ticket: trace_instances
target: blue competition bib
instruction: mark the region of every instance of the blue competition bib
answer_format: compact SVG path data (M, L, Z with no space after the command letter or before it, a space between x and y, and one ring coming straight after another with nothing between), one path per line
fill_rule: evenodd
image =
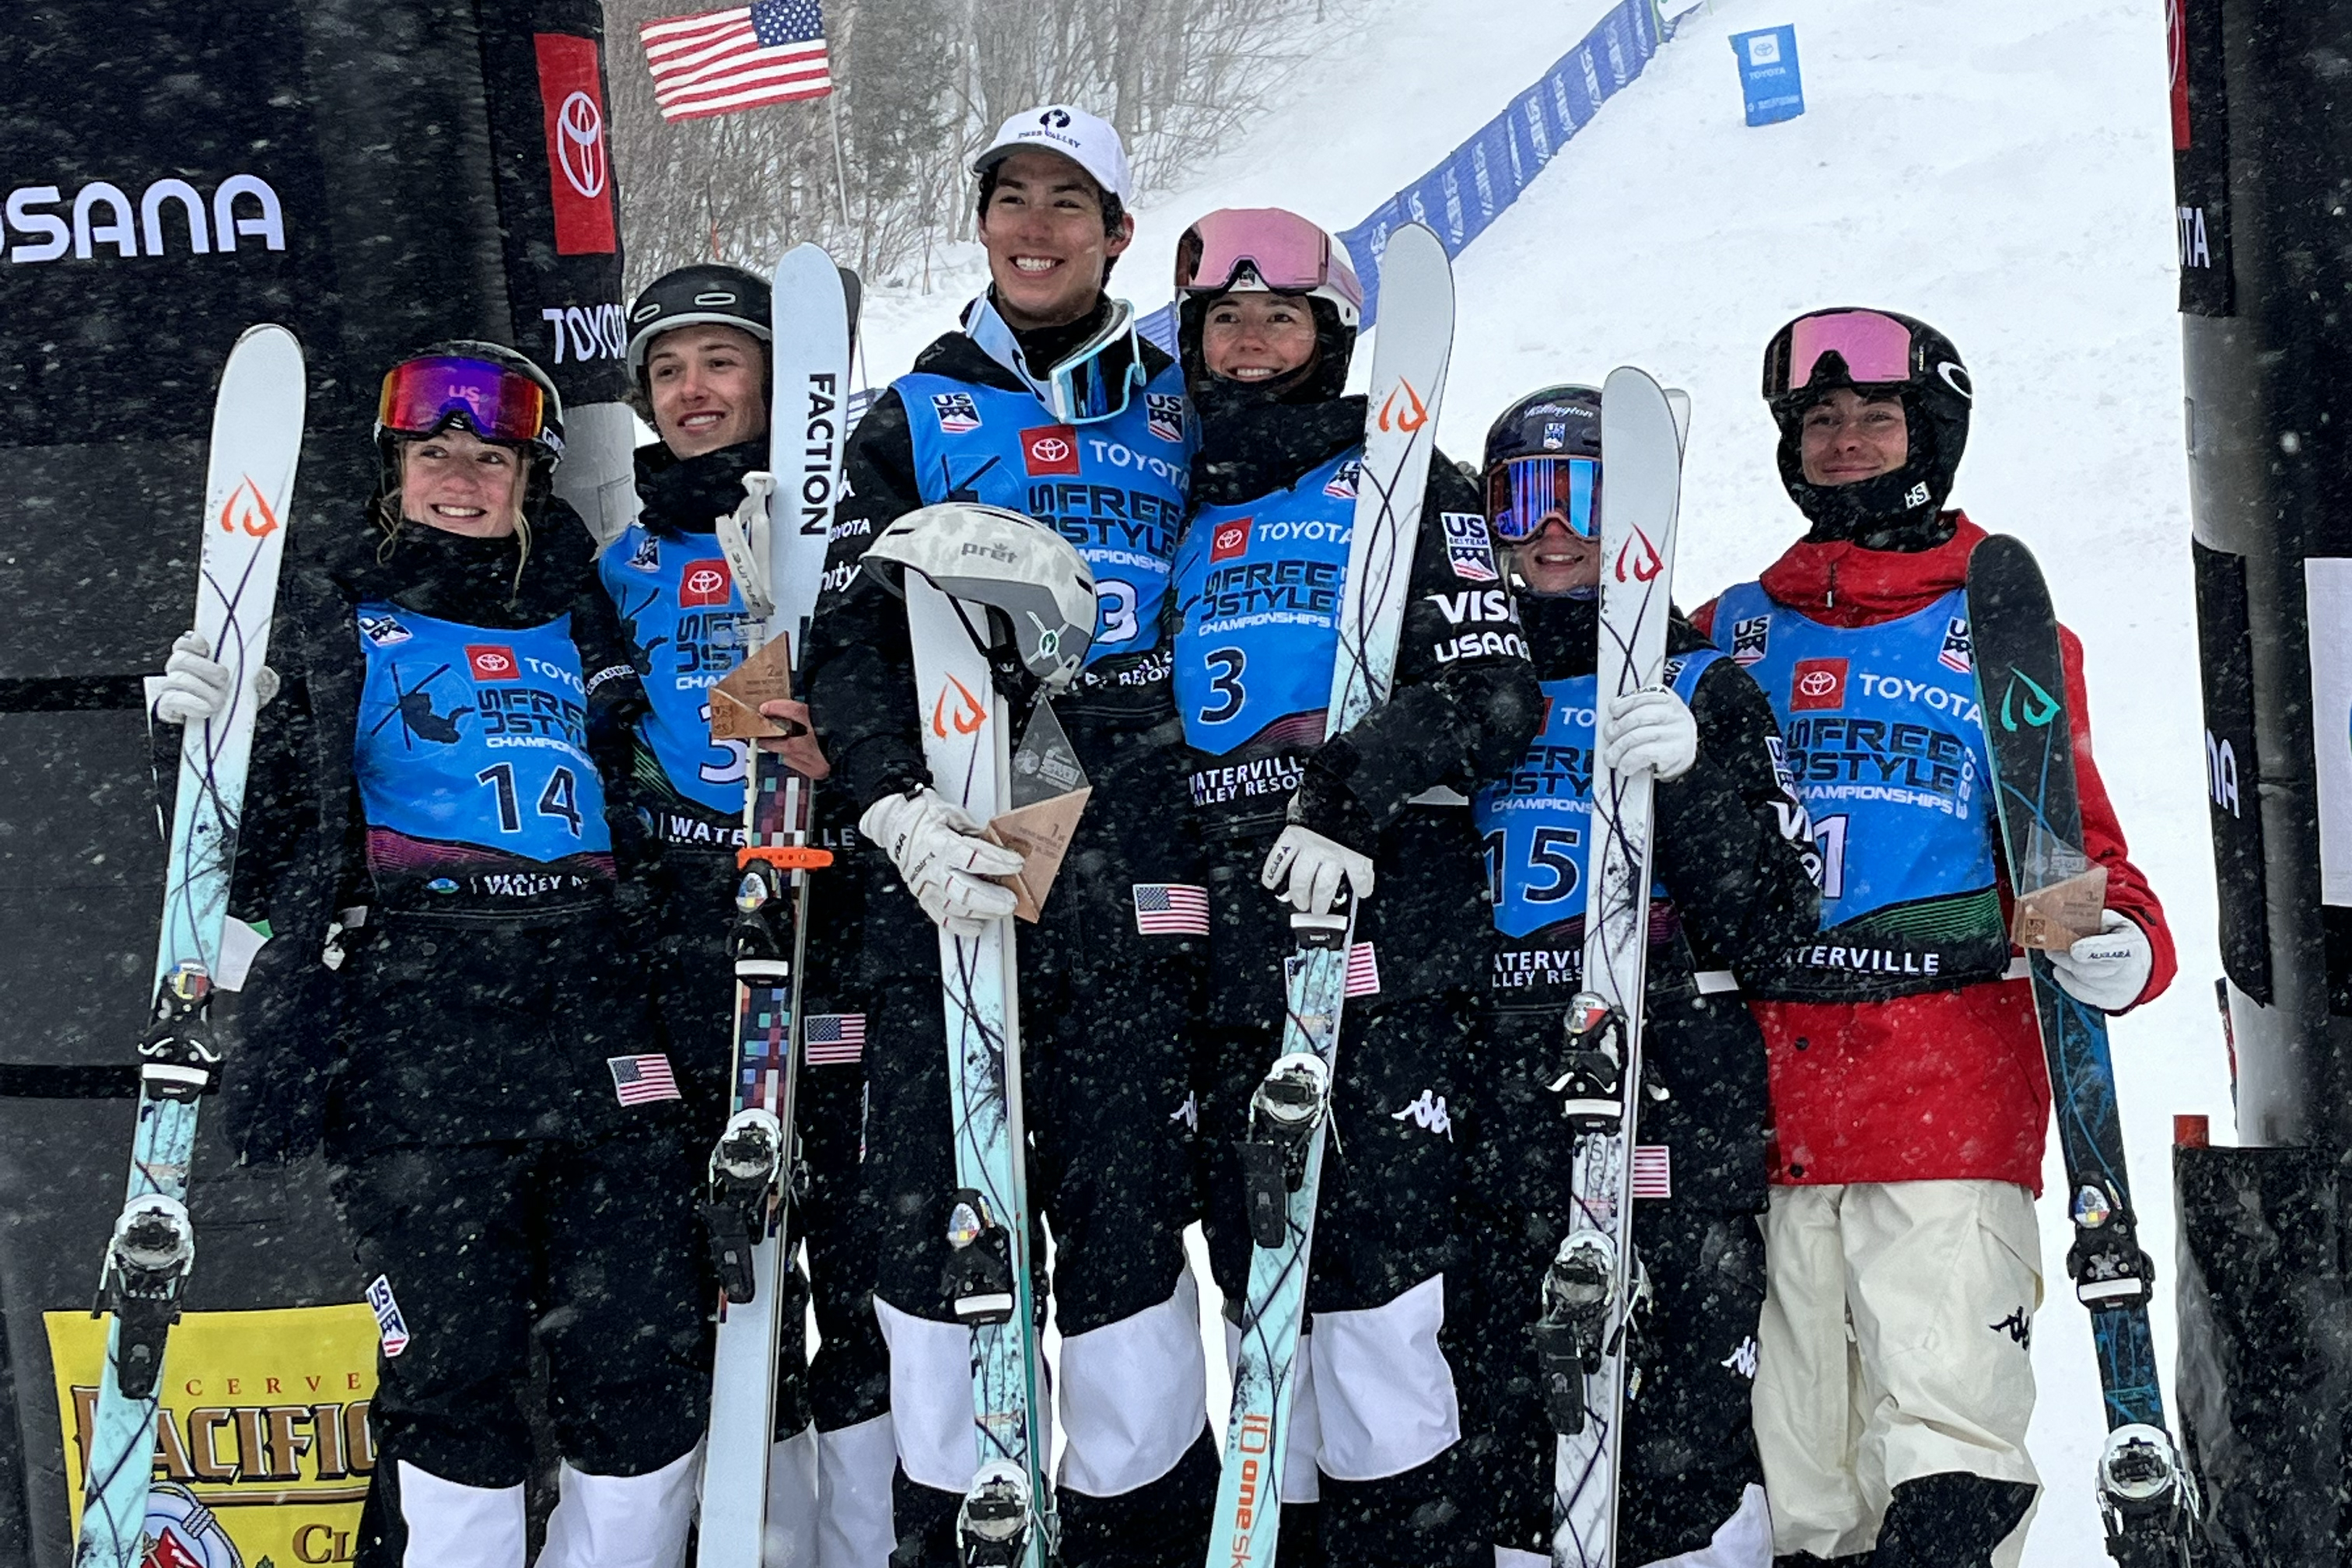
M1512 773L1477 790L1471 805L1484 849L1496 927L1505 939L1496 952L1493 981L1496 991L1523 996L1530 1005L1563 1003L1580 981L1591 834L1591 789L1595 765L1595 675L1543 681L1546 707L1543 727ZM1670 689L1687 705L1706 668L1723 656L1710 649L1668 658L1664 668ZM1677 928L1664 888L1653 885L1651 934L1654 942Z
M544 863L611 850L601 781L586 750L585 684L568 616L530 628L492 630L436 619L382 602L359 606L356 632L366 659L353 764L369 827L414 842L399 848L399 872L425 872L436 858L454 866L480 867L485 850L499 860Z
M1247 504L1202 507L1193 515L1176 559L1173 588L1179 615L1173 647L1175 690L1189 745L1213 758L1321 742L1331 685L1360 458L1360 447L1342 454L1301 477L1293 487Z
M1019 511L1051 525L1079 550L1095 578L1099 615L1087 665L1153 652L1189 490L1193 434L1181 369L1170 364L1114 418L1081 426L1059 425L1030 392L991 387L918 372L895 383L906 408L920 492L926 505L967 499Z
M748 763L747 742L713 742L709 736L709 689L734 669L744 657L746 612L715 535L695 533L656 535L634 523L599 557L599 572L635 655L650 707L637 726L641 750L655 761L671 793L726 820L741 817Z
M1822 936L1796 953L1775 992L1809 996L1868 996L1946 988L2000 974L2007 968L2009 946L1999 907L1989 757L1975 687L1965 593L1957 589L1907 617L1852 629L1829 626L1772 602L1759 584L1728 589L1717 602L1715 640L1759 683L1781 721L1790 790L1807 808L1822 858Z

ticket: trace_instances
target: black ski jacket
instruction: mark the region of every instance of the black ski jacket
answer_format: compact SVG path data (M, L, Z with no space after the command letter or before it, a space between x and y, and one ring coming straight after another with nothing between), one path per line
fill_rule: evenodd
M271 931L236 1002L236 1052L224 1079L232 1132L249 1162L294 1157L315 1144L325 1124L351 1031L368 1022L344 1016L363 927L345 931L344 912L366 906L383 913L364 859L365 827L353 766L365 661L353 619L359 604L379 597L423 615L492 628L538 626L569 610L587 685L591 751L604 782L607 820L625 876L644 838L624 793L631 725L646 700L610 601L595 579L593 542L576 511L551 500L533 530L533 547L516 586L513 542L469 540L410 524L385 552L372 523L312 530L299 556L289 559L273 628L272 664L282 672L282 690L258 717L231 911ZM608 934L614 928L611 897L559 893L470 909L463 896L436 904L436 911L537 927L589 924ZM462 1081L469 1055L498 1043L450 1038L430 1061L404 1064L404 1093L439 1098L442 1080ZM625 958L614 952L580 983L627 986ZM362 1129L372 1120L366 1105L337 1105L338 1123ZM420 987L436 984L430 964L410 978ZM519 1065L517 1076L548 1072L544 1063Z
M1464 800L1481 783L1507 773L1542 726L1542 696L1515 624L1501 650L1454 657L1459 627L1444 611L1444 600L1498 584L1458 579L1444 542L1441 513L1481 513L1481 498L1455 465L1438 455L1431 462L1391 696L1350 729L1310 752L1296 795L1304 825L1373 858L1376 889L1358 915L1357 938L1373 942L1382 995L1423 994L1484 984L1491 922L1478 841ZM1359 395L1303 404L1253 402L1195 394L1202 413L1202 443L1194 459L1194 506L1244 504L1285 489L1364 438L1365 400ZM1291 950L1286 936L1263 954L1220 956L1212 980L1218 1010L1230 1022L1246 1022L1281 996L1280 959ZM1254 824L1212 846L1220 899L1275 902L1257 882L1258 868L1281 826L1279 818ZM1451 790L1456 805L1413 804L1431 790Z
M1758 1210L1764 1205L1769 1106L1763 1039L1752 1016L1737 993L1700 989L1696 974L1734 974L1770 960L1818 928L1818 861L1803 811L1784 786L1780 736L1769 701L1739 665L1719 658L1701 674L1689 704L1699 732L1696 761L1687 773L1654 787L1653 868L1672 903L1673 924L1654 919L1646 976L1645 1075L1666 1097L1652 1097L1643 1111L1643 1140L1669 1145L1675 1192L1728 1210ZM1522 595L1520 606L1537 670L1545 680L1591 674L1597 641L1597 603ZM1558 1040L1556 1026L1538 1033L1542 1060L1496 1060L1492 1071L1547 1075ZM1676 612L1667 629L1669 656L1709 648L1708 641ZM1496 1031L1496 1040L1525 1038L1525 1031Z

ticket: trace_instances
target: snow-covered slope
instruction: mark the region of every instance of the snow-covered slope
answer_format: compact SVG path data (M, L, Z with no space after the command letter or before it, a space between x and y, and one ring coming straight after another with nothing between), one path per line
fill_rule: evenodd
M1492 414L1522 390L1638 363L1695 395L1678 596L1688 605L1756 572L1802 528L1773 470L1773 428L1757 395L1760 350L1770 331L1797 310L1832 303L1879 303L1933 320L1959 344L1979 389L1975 429L1955 496L1985 527L2021 534L2042 558L2062 615L2084 639L2103 771L2139 860L2168 902L2183 968L2170 994L2115 1027L2126 1124L2147 1238L2159 1265L2158 1349L2171 1366L2170 1114L2202 1110L2226 1130L2230 1105L2210 981L2217 972L2194 658L2161 9L2133 0L1973 0L1966 5L1888 5L1874 0L1719 0L1684 21L1679 35L1458 262L1462 319L1440 441L1451 454L1475 456ZM1146 195L1138 243L1118 279L1143 310L1162 302L1173 237L1192 215L1217 205L1283 203L1340 227L1426 168L1578 39L1606 7L1594 0L1365 0L1326 57L1186 191ZM2103 1428L2086 1321L2063 1275L2068 1229L2054 1194L2041 1208L2048 1290L2033 1346L2042 1388L2033 1447L2048 1483L2025 1561L2054 1567L2102 1561L2088 1479ZM1795 21L1810 110L1779 127L1744 128L1729 33ZM868 347L878 380L952 321L953 291L877 302Z

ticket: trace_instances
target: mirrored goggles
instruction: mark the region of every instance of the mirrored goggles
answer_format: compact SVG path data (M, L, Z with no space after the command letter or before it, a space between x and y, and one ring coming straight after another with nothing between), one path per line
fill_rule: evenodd
M1784 327L1767 349L1763 392L1767 400L1775 400L1811 384L1824 356L1835 352L1843 363L1847 381L1859 384L1902 383L1912 379L1914 342L1910 327L1890 316L1873 310L1840 310L1802 317Z
M1131 306L1124 300L1113 300L1109 320L1100 331L1051 369L1046 377L1045 399L1055 418L1064 424L1081 425L1111 418L1124 412L1147 378Z
M528 444L541 440L545 433L547 407L544 390L530 377L506 366L473 358L436 355L409 360L394 367L383 379L376 420L378 430L413 436L430 436L452 422L461 422L480 440Z
M1222 209L1204 216L1184 233L1178 246L1174 280L1176 291L1222 291L1234 286L1246 268L1267 291L1307 292L1329 286L1351 307L1360 311L1363 300L1361 285L1345 258L1336 255L1329 237L1321 227L1286 209Z
M1506 544L1517 544L1534 537L1554 518L1580 539L1597 537L1601 490L1601 462L1585 457L1529 457L1508 460L1490 471L1487 481L1487 519L1496 539Z

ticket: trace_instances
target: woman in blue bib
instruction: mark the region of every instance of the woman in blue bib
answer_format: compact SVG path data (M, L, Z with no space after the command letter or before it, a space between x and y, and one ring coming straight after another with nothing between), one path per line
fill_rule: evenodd
M1624 697L1616 767L1654 770L1656 818L1643 1036L1645 1091L1636 1138L1634 1241L1653 1294L1635 1351L1641 1376L1627 1407L1614 1562L1633 1564L1692 1556L1717 1568L1770 1568L1770 1526L1748 1412L1766 1272L1756 1215L1765 1207L1767 1095L1763 1038L1738 993L1737 972L1755 954L1775 954L1815 930L1819 905L1805 817L1785 788L1779 730L1763 692L1678 614L1668 624L1667 689ZM1498 944L1486 992L1473 1155L1486 1299L1480 1359L1496 1438L1497 1568L1541 1568L1552 1561L1554 1442L1530 1330L1541 1314L1543 1279L1571 1212L1574 1147L1557 1092L1565 1009L1580 986L1595 729L1600 510L1603 497L1598 390L1563 384L1520 398L1492 426L1486 447L1486 520L1517 592L1528 647L1546 698L1544 728L1507 776L1477 792L1473 810L1487 857Z
M607 819L645 694L596 573L586 527L548 488L562 446L561 403L543 371L509 349L456 341L401 362L383 379L376 427L381 481L362 517L310 530L276 616L285 687L259 717L233 910L272 931L242 994L227 1120L247 1163L287 1160L323 1143L384 1337L371 1423L379 1454L357 1560L364 1563L521 1568L526 1555L525 1482L536 1460L523 1403L535 1339L546 1354L562 1492L538 1563L572 1568L678 1563L690 1518L708 1380L696 1177L676 1068L651 1043L640 955L626 949L614 913L614 828ZM158 712L184 721L218 710L226 672L183 642Z
M1216 1279L1234 1310L1244 1294L1251 1247L1235 1142L1245 1134L1250 1094L1279 1054L1291 911L1326 912L1343 878L1361 900L1312 1258L1282 1492L1284 1561L1428 1565L1491 1562L1478 1500L1482 1468L1462 1434L1475 1414L1456 1392L1469 1259L1454 1211L1464 1144L1454 1121L1487 947L1484 879L1465 796L1507 769L1536 731L1540 700L1469 482L1442 457L1431 465L1391 699L1339 738L1323 739L1365 426L1365 399L1343 395L1362 293L1337 243L1302 216L1276 209L1210 213L1182 237L1177 264L1181 363L1202 426L1193 500L1172 582L1174 689L1192 756L1188 790L1207 843L1212 997L1201 1072L1202 1129L1211 1161L1206 1226Z

